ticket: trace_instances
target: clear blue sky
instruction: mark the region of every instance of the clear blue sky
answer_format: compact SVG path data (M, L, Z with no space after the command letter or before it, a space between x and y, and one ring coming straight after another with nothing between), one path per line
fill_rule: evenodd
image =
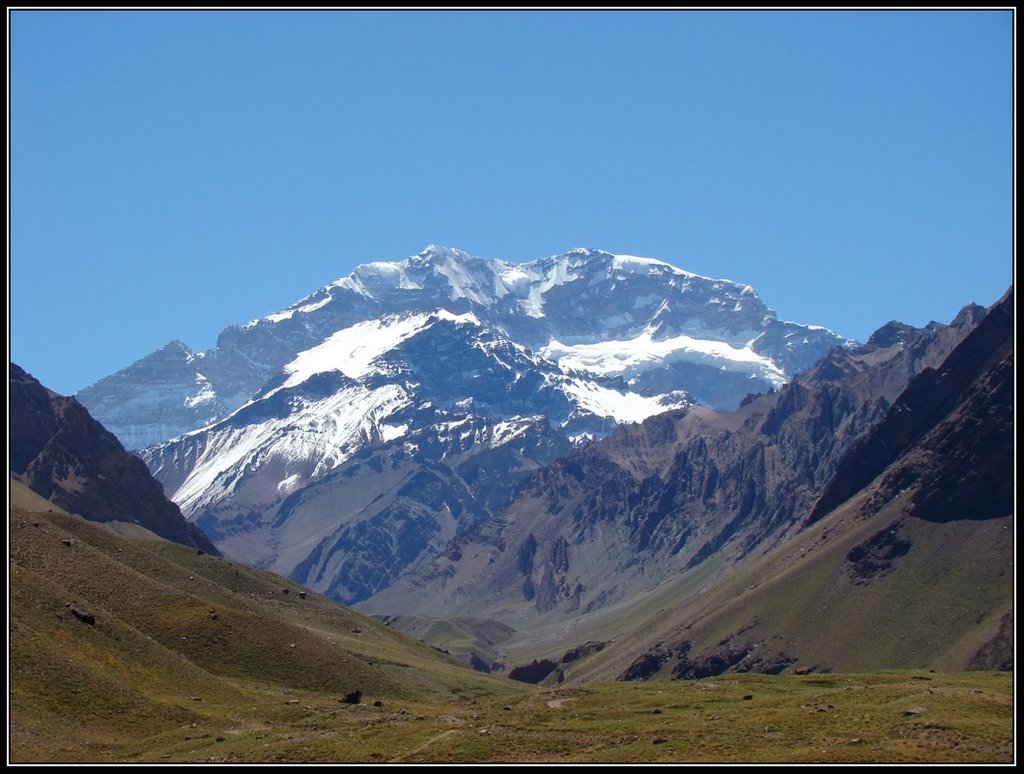
M519 263L581 246L661 258L691 271L750 283L781 318L823 325L860 340L892 318L916 325L949 320L969 301L990 305L1013 283L1013 12L966 12L683 12L387 12L10 11L10 357L57 392L72 393L177 338L196 350L211 348L220 329L277 311L366 261L402 259L433 242Z

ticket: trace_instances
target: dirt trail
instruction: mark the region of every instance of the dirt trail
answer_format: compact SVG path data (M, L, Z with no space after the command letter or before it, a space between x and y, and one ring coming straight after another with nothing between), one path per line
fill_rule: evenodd
M425 742L412 750L402 754L390 760L389 762L399 762L403 759L416 754L422 751L432 744L457 732L461 729L449 729L438 734L425 741Z
M554 699L547 701L547 706L551 708L561 708L565 702L571 701L573 697L568 697L564 698L560 698Z

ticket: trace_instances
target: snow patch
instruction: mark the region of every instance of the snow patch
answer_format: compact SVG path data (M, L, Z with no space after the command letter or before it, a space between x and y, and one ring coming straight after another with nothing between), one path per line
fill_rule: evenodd
M517 437L524 434L529 428L531 423L527 421L504 421L496 424L492 430L490 445L492 448L500 446L505 444Z
M301 353L283 368L289 376L282 389L300 384L316 374L336 370L349 377L358 379L370 372L372 363L381 356L439 320L444 320L481 326L480 321L471 313L456 315L445 310L439 310L433 313L404 316L388 316L359 323L334 333L320 344Z
M409 431L410 425L407 423L402 425L396 425L382 424L378 427L382 441L387 442L402 437Z
M523 267L516 265L503 263L499 266L498 275L504 287L509 291L517 295L526 294L529 284L535 277L526 271Z
M615 254L613 258L613 269L630 273L649 273L653 268L668 269L672 274L702 279L712 279L695 273L689 272L657 259L621 254Z
M331 302L332 298L330 295L326 295L322 300L301 306L295 311L302 313L309 313L321 308Z
M289 309L284 311L268 315L260 319L276 323L289 319L293 316L295 310ZM259 320L255 320L246 324L245 328L251 328L258 324Z
M278 496L285 497L300 487L302 480L302 476L296 473L283 480L278 484L276 489Z
M576 400L581 408L599 416L613 418L617 423L640 422L649 417L686 404L682 403L667 405L661 402L660 398L643 396L633 393L624 393L589 382L578 379L569 379L561 388Z
M781 386L787 381L785 373L770 359L756 353L748 346L738 347L726 342L696 338L686 335L682 335L654 341L652 331L648 330L631 340L613 340L588 344L565 345L554 339L539 351L542 356L558 363L563 370L583 371L603 376L630 376L675 362L691 362L704 364L730 371L749 373L759 376L775 386Z
M197 392L185 398L184 405L189 408L193 408L204 405L214 403L217 399L217 394L208 380L203 374L197 372L195 379L197 388Z

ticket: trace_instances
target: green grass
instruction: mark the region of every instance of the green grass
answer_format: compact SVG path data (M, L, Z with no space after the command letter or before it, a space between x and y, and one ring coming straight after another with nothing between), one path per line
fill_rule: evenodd
M869 672L883 667L956 671L970 668L974 654L998 631L999 621L1013 604L1011 519L963 520L938 525L902 516L899 497L876 515L866 519L856 514L856 500L762 557L754 557L704 588L695 588L696 569L671 580L627 608L596 614L579 629L581 637L615 640L607 649L566 671L569 682L615 679L637 656L659 643L692 642L691 659L714 652L726 638L736 643L761 643L758 654L783 654L796 660L791 669L810 666L818 671ZM864 585L853 582L846 557L850 549L897 522L912 546L908 554L894 561L890 570ZM659 677L667 677L675 662L670 660ZM624 636L607 636L625 629Z
M10 761L15 762L363 762L642 761L1003 762L1012 760L1012 674L906 672L793 676L732 675L698 682L598 683L552 691L476 673L427 646L311 592L299 599L299 587L281 578L173 544L121 538L83 520L57 512L36 513L15 508L10 526ZM70 614L69 602L95 614L96 626L87 626ZM361 705L339 703L342 693L358 688L364 693Z
M450 617L440 618L417 616L393 616L389 622L389 626L413 636L422 641L445 650L465 663L474 655L486 662L500 661L500 656L495 646L507 640L515 631L495 620L463 617Z
M300 704L286 705L284 695L252 693L252 705L227 714L207 713L194 725L183 722L163 732L118 745L108 760L133 761L372 762L872 762L1007 762L1012 760L1012 676L1005 673L934 674L924 673L882 673L869 675L787 676L734 675L703 681L637 684L600 684L563 691L533 691L515 698L480 698L458 702L385 702L383 707L341 705L328 696L298 693Z
M10 593L11 755L16 760L114 760L133 755L130 742L176 726L235 718L242 723L256 707L259 726L281 706L290 718L295 708L289 701L338 704L339 696L360 689L368 700L455 701L482 695L520 694L525 687L474 672L427 646L311 592L300 599L301 588L279 577L171 543L121 538L94 524L58 511L30 511L14 508L10 519ZM71 615L71 604L93 613L96 626L88 626Z

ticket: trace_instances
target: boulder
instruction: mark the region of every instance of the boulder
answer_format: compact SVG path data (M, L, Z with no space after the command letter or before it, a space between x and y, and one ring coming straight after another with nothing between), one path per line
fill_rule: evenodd
M553 661L546 659L534 660L531 664L514 667L509 674L509 678L517 681L534 684L538 684L556 670L558 665Z
M94 615L79 607L71 606L70 611L77 619L91 626L95 626L95 619Z

